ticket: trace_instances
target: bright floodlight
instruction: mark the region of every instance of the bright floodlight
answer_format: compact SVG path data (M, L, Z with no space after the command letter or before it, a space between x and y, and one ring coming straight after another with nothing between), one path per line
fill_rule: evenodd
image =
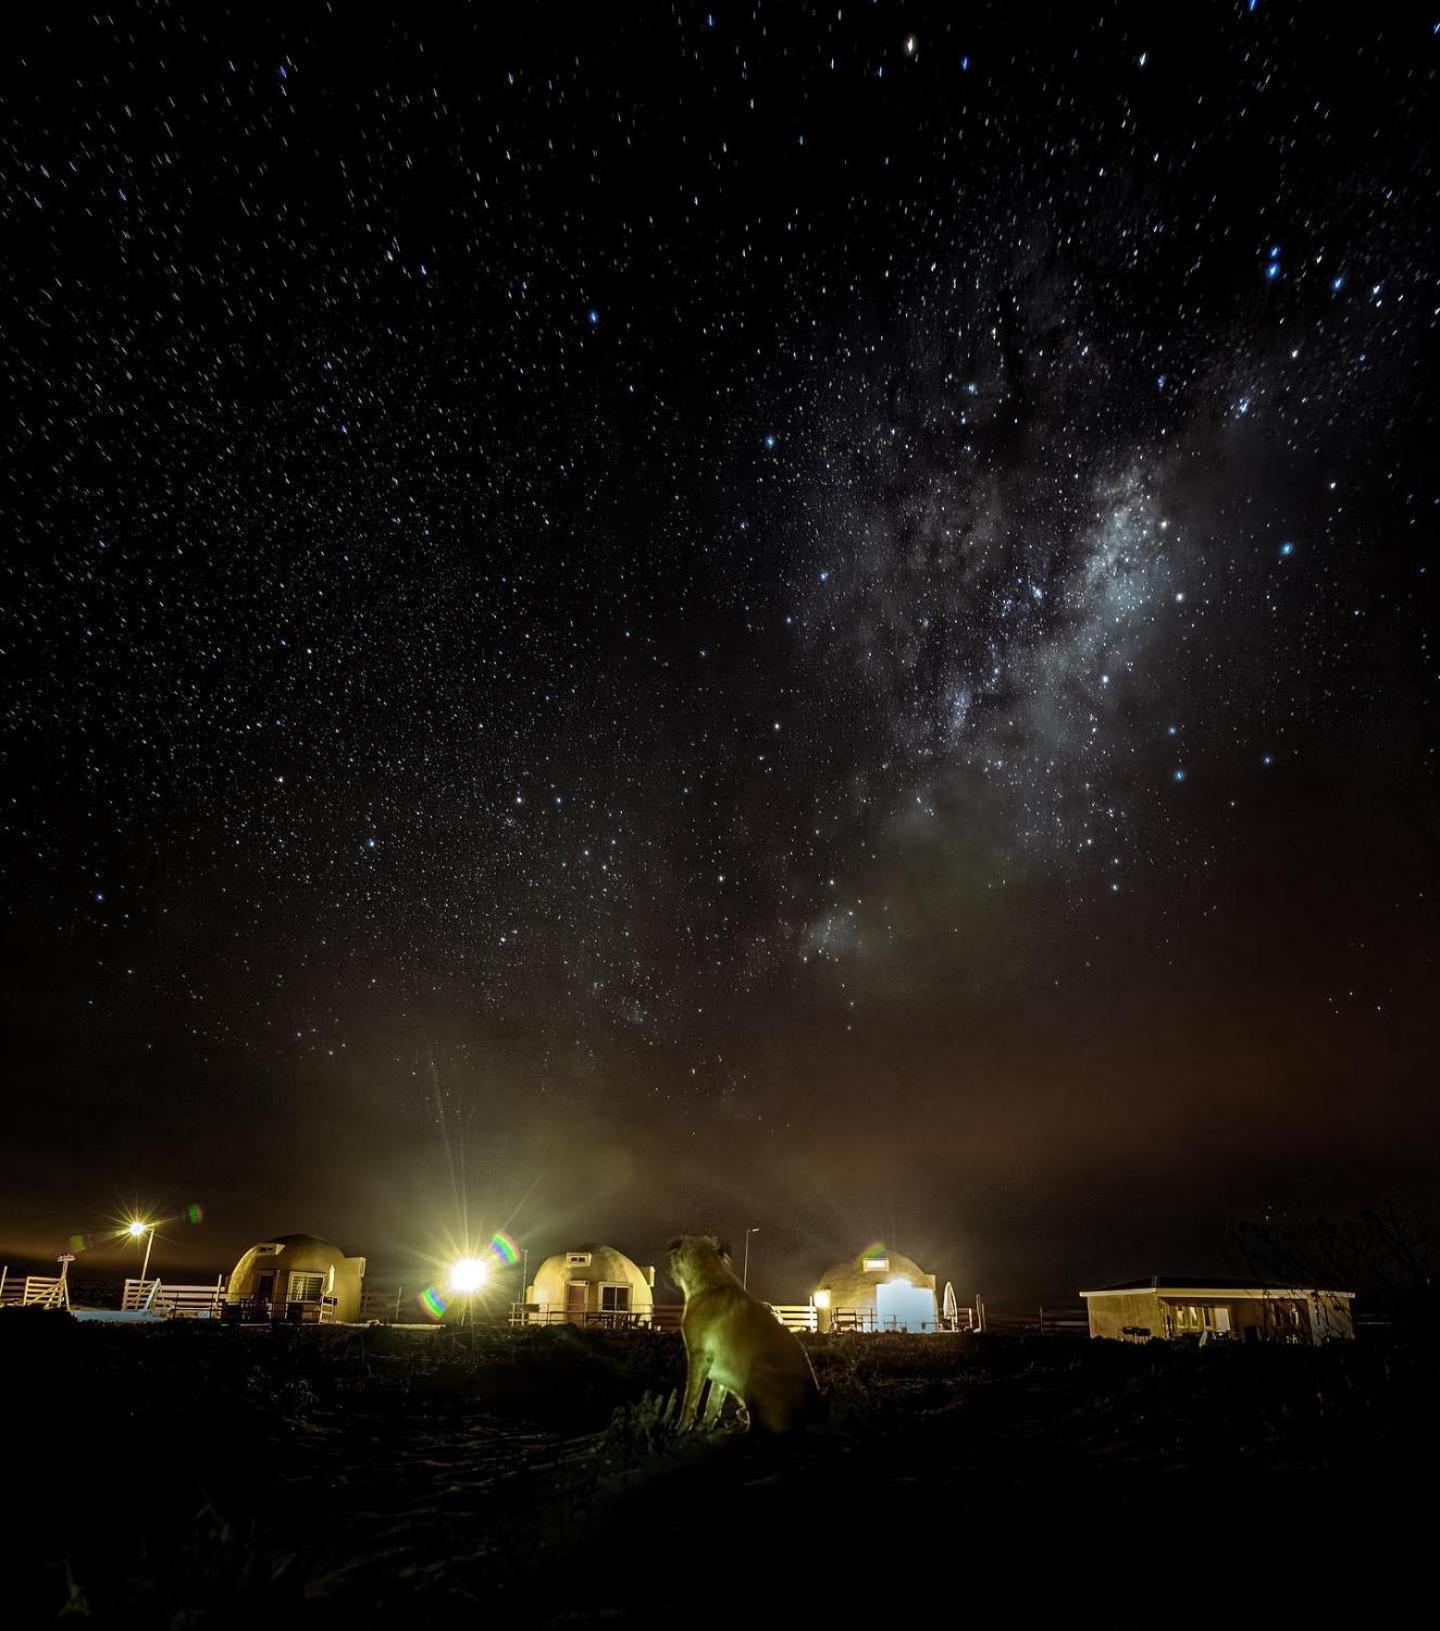
M488 1266L483 1260L474 1258L464 1258L451 1265L449 1272L449 1286L452 1291L464 1294L476 1291L484 1284L488 1276Z
M128 1223L128 1233L133 1237L138 1238L147 1232L149 1225L138 1220Z

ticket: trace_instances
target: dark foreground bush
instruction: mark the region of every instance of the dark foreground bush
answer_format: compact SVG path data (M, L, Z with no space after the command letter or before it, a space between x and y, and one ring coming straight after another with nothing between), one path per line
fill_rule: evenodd
M1140 1572L1182 1548L1281 1554L1313 1569L1333 1557L1366 1558L1347 1578L1387 1590L1424 1550L1415 1504L1402 1496L1439 1447L1429 1350L1403 1341L1309 1349L1135 1347L1059 1339L832 1337L806 1343L830 1407L828 1425L785 1442L674 1432L667 1400L684 1378L679 1336L574 1331L233 1329L187 1324L120 1328L0 1313L0 1370L10 1407L6 1483L21 1499L7 1529L7 1606L19 1626L82 1618L96 1624L207 1628L254 1623L439 1626L482 1612L497 1623L696 1623L689 1562L697 1548L724 1563L708 1596L766 1574L799 1584L840 1570L846 1614L893 1609L896 1583L865 1551L878 1514L917 1561L938 1560L965 1579L967 1604L1015 1615L1007 1596L1036 1572L1075 1582L1116 1556ZM906 1604L930 1601L907 1582Z

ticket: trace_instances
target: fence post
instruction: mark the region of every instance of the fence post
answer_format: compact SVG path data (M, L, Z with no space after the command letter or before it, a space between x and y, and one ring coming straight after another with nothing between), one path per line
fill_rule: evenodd
M1045 1312L1042 1304L1039 1308L1039 1334L1043 1336L1045 1333Z
M0 1302L3 1302L4 1292L7 1276L8 1278L8 1264L0 1266Z

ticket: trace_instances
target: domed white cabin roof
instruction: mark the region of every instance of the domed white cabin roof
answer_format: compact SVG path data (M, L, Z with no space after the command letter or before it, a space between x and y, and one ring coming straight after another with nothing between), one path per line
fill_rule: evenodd
M304 1233L274 1236L251 1247L239 1260L233 1274L238 1277L251 1267L259 1257L290 1269L326 1268L332 1262L346 1262L346 1254L330 1240Z
M590 1242L547 1257L533 1275L530 1300L542 1304L564 1305L566 1298L565 1288L570 1283L624 1285L630 1288L630 1308L635 1311L653 1307L653 1269L642 1268L617 1248Z
M865 1307L874 1304L876 1286L898 1280L904 1280L918 1287L935 1288L935 1275L925 1271L912 1259L877 1242L852 1258L834 1265L821 1276L818 1287L831 1293L832 1306L838 1308Z

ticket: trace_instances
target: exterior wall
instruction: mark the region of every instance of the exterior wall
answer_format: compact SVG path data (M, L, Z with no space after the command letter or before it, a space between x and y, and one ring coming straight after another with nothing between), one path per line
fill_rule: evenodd
M1132 1333L1141 1329L1158 1339L1181 1337L1225 1337L1242 1342L1273 1341L1311 1342L1353 1339L1352 1300L1348 1294L1298 1291L1291 1294L1238 1289L1226 1292L1202 1292L1137 1290L1107 1294L1087 1294L1090 1336L1118 1340L1147 1340Z
M819 1289L830 1292L831 1309L851 1309L874 1312L877 1286L898 1278L908 1279L911 1284L936 1292L936 1276L923 1270L912 1260L902 1254L891 1252L887 1254L888 1267L882 1271L865 1271L862 1266L865 1254L831 1267L820 1278Z
M602 1313L603 1289L606 1285L623 1285L629 1289L629 1313L650 1315L654 1304L654 1296L648 1273L623 1254L607 1246L578 1247L569 1252L557 1254L543 1261L526 1292L526 1302L539 1308L535 1318L545 1323L563 1319L570 1307L567 1300L568 1287L575 1283L584 1284L585 1290L584 1314ZM589 1264L571 1264L567 1258L583 1252L590 1254Z
M1272 1340L1280 1333L1275 1310L1268 1307L1264 1299L1237 1297L1232 1303L1232 1322L1236 1339L1241 1341Z
M1127 1335L1127 1330L1145 1330L1155 1337L1165 1337L1167 1332L1159 1298L1153 1291L1137 1291L1120 1294L1087 1297L1090 1337L1114 1340L1143 1341L1147 1338Z
M1318 1292L1312 1295L1310 1311L1313 1339L1317 1341L1340 1340L1354 1340L1353 1298L1333 1293Z
M289 1297L290 1275L299 1273L324 1275L323 1294L335 1297L334 1319L342 1323L358 1321L366 1258L345 1256L334 1244L314 1237L294 1236L258 1243L243 1255L232 1272L227 1289L227 1300L234 1301L256 1297L261 1276L272 1272L275 1276L271 1307L276 1315L283 1314ZM270 1246L279 1247L275 1252L263 1249Z

